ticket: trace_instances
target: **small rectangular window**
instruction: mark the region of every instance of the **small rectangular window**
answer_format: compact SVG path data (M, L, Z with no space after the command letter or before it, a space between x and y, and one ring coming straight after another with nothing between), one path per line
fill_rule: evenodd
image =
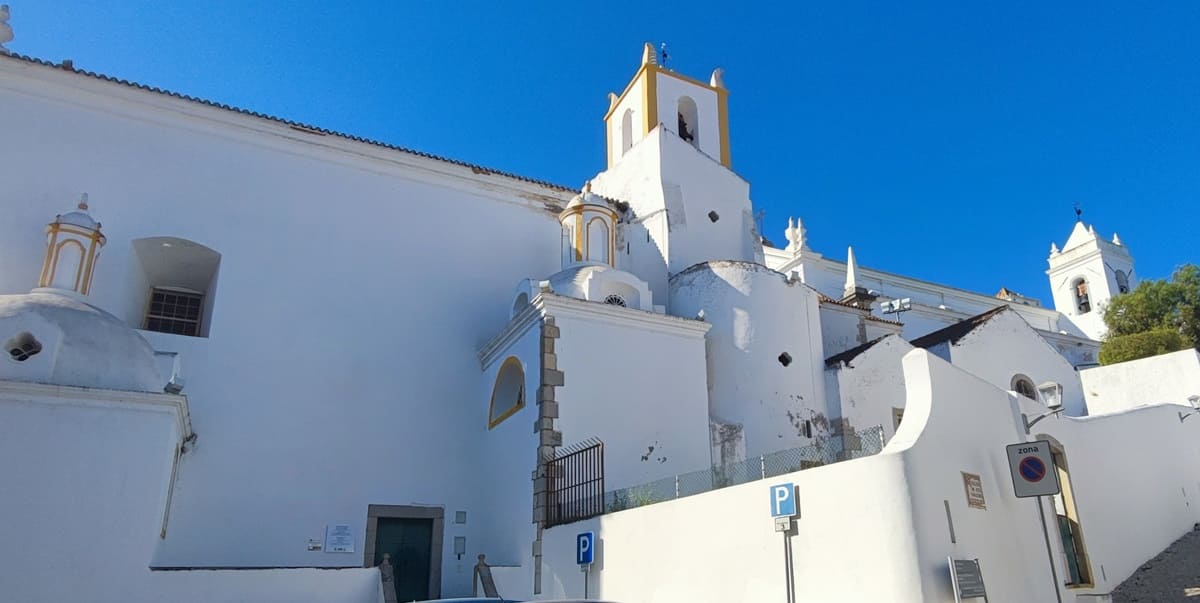
M203 295L174 289L154 288L151 292L150 302L144 325L145 330L191 336L199 335L200 320L203 309Z

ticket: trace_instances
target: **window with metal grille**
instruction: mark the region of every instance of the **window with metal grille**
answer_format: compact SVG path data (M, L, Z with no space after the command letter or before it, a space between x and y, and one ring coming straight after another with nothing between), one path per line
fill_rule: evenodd
M151 298L145 321L145 330L192 336L199 335L200 321L203 309L203 295L171 289L154 288L151 293Z

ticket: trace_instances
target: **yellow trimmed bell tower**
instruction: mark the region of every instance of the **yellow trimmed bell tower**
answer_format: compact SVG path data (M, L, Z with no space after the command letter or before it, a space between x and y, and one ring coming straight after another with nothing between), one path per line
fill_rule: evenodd
M639 142L660 125L726 167L731 169L728 120L728 92L723 83L723 72L719 67L713 71L708 84L675 72L659 64L653 45L645 43L640 67L622 93L609 95L610 106L605 116L608 166L612 167Z

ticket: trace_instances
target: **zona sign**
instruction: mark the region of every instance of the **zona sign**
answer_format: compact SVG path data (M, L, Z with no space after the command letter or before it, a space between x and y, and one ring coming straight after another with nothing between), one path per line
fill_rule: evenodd
M1059 493L1060 488L1049 441L1040 441L1016 443L1006 447L1015 495L1019 498L1054 495Z

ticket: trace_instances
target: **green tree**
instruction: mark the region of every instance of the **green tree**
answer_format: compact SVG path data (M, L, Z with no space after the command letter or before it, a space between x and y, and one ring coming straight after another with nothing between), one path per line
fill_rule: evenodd
M1200 269L1196 265L1188 264L1177 269L1168 280L1144 281L1132 292L1114 297L1105 308L1103 317L1109 331L1101 348L1101 364L1110 364L1178 350L1190 347L1200 350Z

